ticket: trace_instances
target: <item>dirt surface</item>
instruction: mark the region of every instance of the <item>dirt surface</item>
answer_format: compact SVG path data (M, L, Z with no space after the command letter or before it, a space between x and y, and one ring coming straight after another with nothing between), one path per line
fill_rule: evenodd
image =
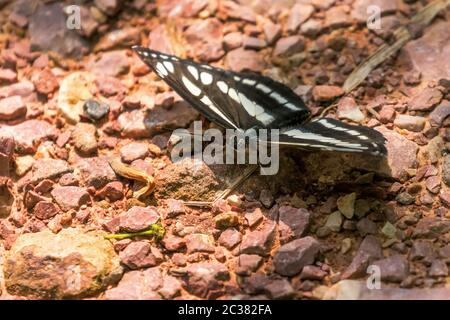
M188 0L80 1L81 29L71 29L73 2L16 0L0 2L0 249L0 298L7 299L76 298L113 299L289 299L382 298L386 299L449 298L450 226L450 33L449 10L441 12L426 29L391 58L379 65L357 89L346 95L341 88L349 74L381 45L392 41L395 28L408 22L428 1L349 0L255 1ZM384 159L350 154L283 150L279 173L272 177L253 175L233 195L209 208L187 207L181 200L210 200L245 169L241 166L211 166L188 159L172 164L169 139L174 128L192 128L192 122L202 117L156 76L130 49L134 43L228 69L261 73L292 87L317 117L329 106L327 116L376 128L387 138L388 157ZM138 200L132 194L143 187L143 182L117 175L107 160L112 156L154 178L155 192ZM166 231L161 240L151 236L104 240L104 235L146 231L157 222ZM367 29L367 6L374 4L381 8L381 29ZM379 284L382 290L370 290L370 284Z

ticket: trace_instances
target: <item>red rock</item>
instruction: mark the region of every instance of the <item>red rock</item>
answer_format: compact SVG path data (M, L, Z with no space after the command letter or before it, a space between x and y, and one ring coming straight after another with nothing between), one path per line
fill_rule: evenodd
M261 265L264 259L260 256L256 255L240 254L237 260L236 267L236 274L243 276L247 276L256 271Z
M388 163L391 175L395 178L402 180L407 179L408 175L405 169L411 168L415 168L417 165L417 156L418 146L413 142L408 140L399 134L384 128L377 129L384 135L387 140L388 158Z
M430 266L429 275L433 277L447 277L448 275L448 268L446 262L441 260L434 260Z
M55 183L51 180L49 179L45 179L40 182L34 187L34 191L40 193L40 194L44 194L48 192L53 188L54 184Z
M187 253L203 252L210 253L214 253L215 249L212 242L207 234L190 234L185 237L186 241Z
M219 238L218 239L218 243L223 246L229 250L230 250L242 241L242 233L237 230L233 228L229 228L222 232Z
M17 73L10 69L0 69L0 83L12 83L17 81Z
M180 253L174 253L172 257L172 261L176 266L180 266L181 267L186 266L187 262L187 258L184 254Z
M264 34L266 38L267 43L270 45L274 44L281 36L282 34L282 29L280 25L276 24L269 20L268 20L264 22L263 28Z
M437 88L431 88L427 87L422 91L412 97L408 104L408 109L412 111L431 111L435 106L441 102L443 95L441 91Z
M152 29L149 35L149 40L150 44L149 47L154 50L159 51L163 53L170 54L174 54L171 43L170 38L168 34L167 29L163 24L159 24L153 29Z
M433 111L430 114L430 122L432 125L440 127L443 123L450 115L450 101L446 100L443 100L439 105L435 107Z
M447 193L443 193L439 194L439 197L442 203L448 207L450 208L450 194L448 191Z
M33 93L35 89L34 85L30 82L26 81L22 81L22 82L17 83L7 86L0 88L0 98L15 96L27 97Z
M5 135L1 136L0 134L0 177L4 176L8 177L10 174L11 164L13 160L13 156L15 145L15 141L13 137L14 136Z
M380 260L378 260L372 263L380 268L380 275L382 281L393 282L402 282L409 274L409 265L407 259L400 255L395 255L388 258Z
M67 211L71 209L77 210L81 206L90 202L90 196L88 192L83 188L78 187L74 186L65 186L63 187L56 187L51 191L51 195L62 210Z
M119 0L94 0L94 2L95 6L108 15L111 16L115 15L120 9L122 4Z
M144 159L148 154L148 145L145 143L133 142L123 146L120 150L121 160L126 163L130 163L138 159Z
M448 27L448 21L437 21L428 27L423 36L415 40L408 42L402 49L398 61L410 67L411 69L419 71L422 75L422 80L427 81L433 80L436 81L440 79L450 78L450 62L448 58L450 51L450 47Z
M164 203L166 207L164 211L165 218L173 218L186 212L183 202L183 201L172 199L167 199Z
M90 155L96 153L97 149L97 129L95 125L88 123L79 122L81 123L77 123L72 132L72 138L74 145L78 152L79 152L83 155Z
M383 106L379 113L379 117L378 119L381 123L386 124L392 122L393 122L394 119L396 114L395 108L391 105L386 105L384 106Z
M323 24L322 20L314 19L310 19L304 23L300 28L300 33L303 35L310 37L316 37L322 29L323 28Z
M437 176L431 176L426 179L426 186L427 190L435 194L439 192L440 188L440 178Z
M375 6L379 8L381 14L394 13L397 9L397 4L395 1L383 0L356 0L353 5L352 17L360 21L365 23L369 17L370 13L369 14L367 10L369 6Z
M238 48L227 53L225 60L226 65L230 70L238 72L260 72L264 70L266 66L265 62L261 55L257 52L252 50L246 50L242 48Z
M245 217L248 223L251 228L255 226L260 222L263 220L263 215L261 209L257 208L253 211L245 213Z
M126 232L137 232L141 231L146 230L153 224L157 223L161 217L158 213L154 208L134 206L125 213L120 216L120 229Z
M37 92L42 94L45 95L51 94L56 91L59 86L58 80L57 79L53 73L48 69L45 69L41 71L34 77L33 78L33 83L35 87Z
M61 176L66 173L74 171L68 165L65 161L57 159L51 159L43 158L35 161L32 167L31 176L29 183L35 185L45 179L53 180Z
M275 271L280 274L286 276L290 276L300 273L304 266L305 266L313 263L319 251L319 243L313 238L308 236L304 238L294 240L280 247L275 254L273 262L275 267Z
M367 268L372 262L383 257L382 249L379 240L375 236L369 235L364 238L360 245L356 254L351 263L343 273L341 279L355 278L365 276Z
M310 223L311 217L311 213L307 210L302 208L298 209L293 207L287 206L281 206L279 209L279 222L280 242L283 244L295 239L303 237L307 231Z
M318 85L313 88L312 94L315 101L319 102L323 102L332 100L344 94L344 92L342 88L336 86L322 85Z
M238 48L242 46L244 37L242 33L240 32L233 32L226 34L223 38L223 42L225 50L229 51Z
M243 5L238 5L237 3L230 1L222 1L219 10L223 12L228 18L235 19L243 20L250 23L256 23L256 16L254 12L250 7Z
M256 254L265 256L269 254L273 244L275 238L276 232L276 224L272 221L266 221L264 225L259 230L250 232L251 233L246 234L240 246L240 253L251 254Z
M293 36L282 38L277 41L273 52L273 56L286 56L293 55L293 54L301 52L305 47L305 40L302 36L296 35L294 36Z
M181 283L177 278L167 275L166 275L163 280L163 284L161 288L157 292L162 295L163 298L168 299L172 299L176 297L180 294L182 287Z
M121 200L124 196L124 188L122 183L118 181L114 181L106 184L96 195L96 196L104 198L106 198L110 201L114 202L115 201ZM60 183L61 185L61 180Z
M76 176L72 173L69 173L62 175L60 179L58 181L61 186L78 186L79 184L79 182Z
M26 121L14 126L6 126L0 127L0 136L5 135L10 135L14 136L15 141L17 150L22 153L30 153L35 152L39 144L43 141L49 139L53 139L57 137L58 131L51 125L47 122L39 120L28 120Z
M185 32L185 36L186 40L201 61L209 62L219 60L224 54L221 41L223 25L217 18L210 18L205 20L191 24Z
M197 296L204 298L213 299L221 295L220 291L223 286L223 281L229 280L229 272L227 268L224 264L213 262L208 263L195 263L190 265L186 268L187 276L185 280L185 287L187 291Z
M311 265L308 265L303 268L301 273L300 275L300 279L305 280L321 280L328 274L319 267Z
M162 244L163 244L166 250L171 251L178 251L182 249L186 246L186 242L183 238L175 236L168 234L166 234L162 240Z
M349 97L343 97L343 98L339 100L338 107L338 115L339 119L347 119L357 123L362 123L365 118L364 114L361 111L353 98Z
M125 86L119 79L114 77L100 75L95 81L99 90L103 95L107 97L116 96L116 98L122 98L124 97L126 92L127 92L127 88Z
M117 30L113 30L109 32L102 36L95 46L94 49L95 52L102 51L106 51L114 48L123 47L129 47L135 44L140 42L140 32L139 28L130 27L126 27ZM88 33L92 32L96 26L93 22L90 26L91 20L89 19L83 23L81 32ZM83 9L81 15L81 19L83 19Z
M426 119L423 117L418 116L414 116L399 114L396 118L393 124L397 126L397 127L411 131L418 132L422 131L425 125Z
M92 73L104 76L116 77L125 74L129 72L130 66L129 60L127 55L125 51L111 51L103 53L99 59L88 65L88 68Z
M136 269L155 266L162 262L162 258L161 253L155 248L151 246L148 242L144 241L136 241L128 245L124 250L119 253L120 258L122 263L131 269Z
M243 45L244 49L250 49L259 50L264 48L268 45L267 44L264 40L254 37L250 37L246 36L245 38L244 36Z
M116 175L110 166L107 158L103 157L96 157L92 158L88 158L80 160L77 164L79 170L82 178L88 186L92 186L99 189L105 185L109 182L116 180Z
M290 10L290 14L288 19L286 23L286 28L287 32L291 33L295 33L298 29L304 22L310 18L314 11L314 7L312 5L308 4L296 3Z
M34 207L33 211L33 215L39 219L44 220L50 219L51 218L55 216L59 211L56 205L50 202L44 201L39 201Z
M157 291L163 284L163 278L158 267L150 268L140 271L134 271L126 272L116 287L110 289L105 292L105 298L108 300L159 300L161 298Z
M325 15L324 27L334 29L345 27L351 25L351 20L348 13L350 12L350 10L349 6L345 5L339 5L326 10Z

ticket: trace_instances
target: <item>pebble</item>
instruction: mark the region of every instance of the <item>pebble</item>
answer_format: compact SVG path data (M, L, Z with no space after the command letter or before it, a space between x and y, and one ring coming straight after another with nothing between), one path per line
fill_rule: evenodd
M415 132L419 132L423 130L424 126L425 126L426 120L424 117L399 114L396 118L394 122L394 125L402 129L404 129Z
M339 197L337 200L337 206L339 210L347 219L351 219L353 216L355 211L355 207L356 193L352 193L347 195Z
M44 95L48 95L53 93L58 89L59 85L58 81L56 77L51 70L47 69L43 69L45 70L40 71L37 75L33 77L33 83L37 92Z
M302 36L298 35L294 35L294 36L285 37L280 39L276 42L273 54L274 57L281 56L289 56L299 52L303 51L305 47L305 40Z
M226 67L231 70L237 72L261 72L266 68L266 64L263 58L257 51L251 50L247 50L243 48L237 48L227 53L225 60Z
M24 117L25 116L27 112L27 108L24 102L23 101L21 96L10 96L12 97L5 98L0 100L0 120L12 120L20 117Z
M34 206L33 211L33 215L37 218L42 220L46 220L51 218L58 214L59 210L57 206L51 202L45 201L40 201Z
M245 218L247 221L250 227L252 228L262 221L263 219L263 215L261 209L257 208L252 211L245 214Z
M148 149L148 145L145 143L134 142L127 144L121 148L120 149L121 160L125 163L130 163L138 159L143 159L147 156L149 152Z
M159 221L160 217L159 213L153 208L149 207L144 207L134 206L124 213L120 215L120 230L127 232L136 232L143 231L149 229L151 225L155 224Z
M403 205L409 205L414 203L415 201L415 197L407 192L402 192L398 194L396 198L397 202L398 202Z
M217 18L209 18L201 21L192 23L185 31L185 37L187 42L197 54L198 59L207 62L215 61L221 58L225 53L223 49L221 40L222 36L223 25Z
M94 154L97 150L98 145L97 142L97 130L95 126L91 124L87 123L77 123L72 132L72 138L75 148L83 155L89 155Z
M83 105L83 109L88 118L94 121L97 121L101 119L109 113L110 108L108 104L103 102L99 102L95 100L89 99Z
M320 244L313 238L309 236L308 237L297 239L281 246L275 254L273 262L275 267L275 271L280 274L286 276L292 276L301 272L304 266L312 264L318 255Z
M87 69L96 75L106 76L113 77L117 77L121 75L127 74L130 69L130 64L127 55L125 51L110 51L102 54L98 60L88 65Z
M376 224L372 221L367 218L363 218L357 222L356 227L361 236L365 236L369 234L376 234L378 230L378 228Z
M208 253L213 253L215 252L215 248L213 244L214 244L212 240L208 235L204 234L200 234L196 233L197 234L190 234L185 237L186 241L187 253L203 252Z
M340 232L343 220L343 218L340 212L338 211L336 211L331 214L328 217L324 226L333 232Z
M138 269L148 267L152 267L157 265L163 261L163 257L159 250L153 247L146 241L136 241L131 243L123 250L119 254L122 263L131 269Z
M380 260L375 261L372 263L380 268L380 275L382 281L393 282L397 282L397 283L401 282L407 278L409 274L409 264L406 258L400 255L394 255L390 257Z
M233 228L229 228L222 232L218 239L218 243L222 246L230 250L232 249L242 241L242 233L237 230Z
M380 242L376 237L372 235L367 235L361 243L351 263L344 271L341 276L342 279L355 278L361 277L366 275L367 268L369 264L376 260L383 258L383 254L382 249Z
M429 276L434 277L447 277L449 271L446 262L441 260L434 260L431 265L429 271Z
M344 92L342 88L336 86L324 85L318 85L313 88L312 93L313 99L318 102L324 102L332 100L344 94Z
M87 185L99 189L106 185L109 182L116 180L116 175L110 166L108 161L106 157L95 157L91 158L86 158L81 160L77 163L77 167L80 173L82 178Z
M281 206L279 209L279 226L280 242L283 244L295 239L303 237L306 233L309 227L311 220L311 213L307 210L302 208L298 209L290 206Z
M282 29L280 25L276 24L269 20L268 20L264 22L263 29L264 34L266 38L267 44L272 45L281 37L282 33Z
M236 274L243 276L247 276L254 272L261 266L263 262L263 258L261 256L257 255L241 254L238 258L236 264L236 268L235 270Z
M67 211L71 209L75 209L75 210L79 209L82 205L90 203L91 199L89 193L84 188L73 186L62 186L60 187L56 187L51 191L51 195L58 205L63 211Z
M435 106L441 102L443 95L441 91L437 88L432 88L427 87L424 90L413 96L408 104L408 109L412 111L431 111Z
M286 23L286 29L288 33L295 33L304 22L310 18L314 11L314 7L312 5L308 4L296 3L290 10L290 14Z
M260 255L265 256L269 254L273 244L275 238L276 232L276 224L273 222L266 221L259 230L248 232L250 233L246 234L240 246L240 253L251 254L256 254Z
M238 48L242 46L244 37L242 33L240 32L230 32L223 37L223 40L224 48L228 51Z
M339 119L347 119L357 123L360 123L364 121L365 117L357 105L354 99L350 97L344 97L339 101L338 106L338 115Z

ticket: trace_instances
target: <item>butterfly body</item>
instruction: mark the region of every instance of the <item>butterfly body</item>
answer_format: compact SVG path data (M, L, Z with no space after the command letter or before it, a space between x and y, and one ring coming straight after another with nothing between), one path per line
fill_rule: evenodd
M353 152L377 155L386 155L385 139L378 131L362 126L355 126L330 118L323 118L313 121L307 121L310 117L310 111L299 97L288 87L267 77L254 74L240 73L225 70L164 54L144 47L134 46L133 49L147 65L151 67L168 85L209 120L226 129L233 129L241 132L253 129L279 130L279 145L297 147L309 150L319 150Z

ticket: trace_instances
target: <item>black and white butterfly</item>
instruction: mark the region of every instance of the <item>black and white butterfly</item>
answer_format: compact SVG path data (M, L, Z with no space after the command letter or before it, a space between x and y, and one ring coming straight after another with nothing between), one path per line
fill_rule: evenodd
M330 118L322 118L309 122L310 112L301 99L288 87L267 77L254 74L233 72L179 58L135 45L133 49L147 65L151 67L170 87L208 119L224 128L240 130L257 129L279 129L279 145L298 147L309 150L319 150L353 152L376 155L386 155L385 139L381 133L368 127L352 125Z

